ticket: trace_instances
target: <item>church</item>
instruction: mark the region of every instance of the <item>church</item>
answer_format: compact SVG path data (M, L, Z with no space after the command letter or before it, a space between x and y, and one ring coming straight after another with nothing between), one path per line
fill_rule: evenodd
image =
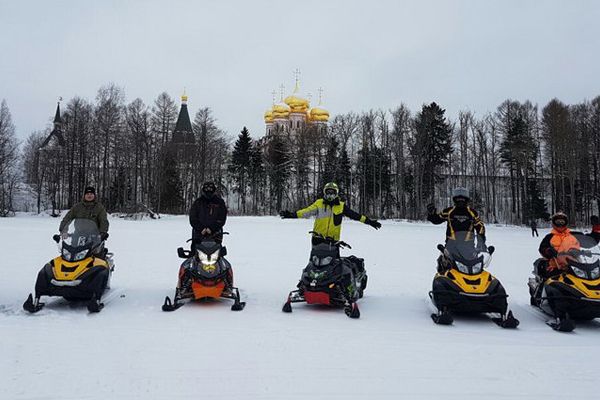
M296 77L295 87L292 93L288 96L284 98L284 92L283 87L280 87L280 100L276 103L274 98L272 106L264 112L264 118L267 137L276 132L283 132L289 135L294 135L306 128L314 127L325 130L327 129L329 118L329 113L321 104L322 92L319 88L319 101L317 106L311 108L309 99L300 92L298 74L297 72Z

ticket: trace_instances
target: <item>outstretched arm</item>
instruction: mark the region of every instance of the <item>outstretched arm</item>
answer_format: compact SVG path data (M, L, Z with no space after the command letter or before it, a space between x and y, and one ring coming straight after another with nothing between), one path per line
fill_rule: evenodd
M320 202L318 199L314 203L307 207L297 211L295 213L297 218L307 218L312 216L317 215Z
M347 206L344 203L343 215L351 219L362 222L375 228L376 229L380 229L381 225L377 220L373 220L364 215L357 212L351 209Z

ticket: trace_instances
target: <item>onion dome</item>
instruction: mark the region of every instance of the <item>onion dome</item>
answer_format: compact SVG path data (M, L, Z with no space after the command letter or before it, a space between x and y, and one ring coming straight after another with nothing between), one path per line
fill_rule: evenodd
M319 106L312 108L309 113L309 118L311 121L318 122L327 122L329 119L329 112L325 109Z
M278 103L272 106L272 115L273 119L286 119L288 118L291 111L290 107L287 104L283 103Z
M264 114L264 119L265 123L272 123L273 121L273 109L272 107L268 109L267 109Z
M307 113L309 106L309 101L300 94L298 81L296 81L296 85L294 90L292 94L284 99L284 101L290 108L292 113Z

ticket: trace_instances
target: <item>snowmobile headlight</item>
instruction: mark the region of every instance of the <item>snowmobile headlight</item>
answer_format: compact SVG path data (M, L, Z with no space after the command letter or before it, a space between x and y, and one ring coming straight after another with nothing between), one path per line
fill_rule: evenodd
M81 251L77 253L76 253L73 259L73 261L79 261L83 259L84 259L88 252L87 250L83 250L85 251Z
M67 249L63 248L62 251L62 257L67 260L70 260L71 256L71 254Z
M198 255L200 260L202 264L207 265L215 264L217 261L219 254L220 250L218 250L213 253L209 255L199 250L198 251Z
M598 279L600 276L600 267L595 267L597 268L592 269L590 273L592 279Z
M465 274L469 274L469 268L465 265L464 264L457 261L455 262L457 267L460 272Z
M572 269L575 275L580 278L584 279L586 278L586 274L584 270L581 269L574 266L571 266Z
M473 274L477 274L481 272L482 270L482 263L480 262L472 266L472 272Z

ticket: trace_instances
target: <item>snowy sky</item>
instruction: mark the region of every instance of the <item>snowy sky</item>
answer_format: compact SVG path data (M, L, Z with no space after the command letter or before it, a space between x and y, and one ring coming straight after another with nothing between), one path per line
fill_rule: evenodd
M177 98L186 87L192 114L201 106L211 106L220 125L233 136L246 124L254 137L264 134L263 112L271 105L271 92L283 83L290 92L294 83L293 69L300 68L302 92L312 92L315 105L319 86L324 88L324 105L333 114L377 108L389 109L404 101L414 112L425 102L438 101L454 119L460 109L470 109L480 115L494 108L505 99L531 100L542 105L555 96L570 104L600 95L600 1L432 1L228 1L20 1L0 0L0 98L7 99L20 139L50 123L58 96L69 99L77 95L93 100L99 87L111 81L125 88L128 102L139 96L149 105L162 90Z

